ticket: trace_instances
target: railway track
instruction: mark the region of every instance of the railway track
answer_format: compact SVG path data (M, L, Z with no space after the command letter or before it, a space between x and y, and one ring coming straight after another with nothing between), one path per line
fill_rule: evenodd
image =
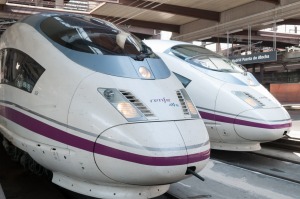
M211 160L207 167L200 173L206 180L203 184L192 177L172 185L168 193L178 198L183 199L196 199L209 198L216 199L239 198L249 198L271 199L275 198L288 199L298 199L300 195L300 157L289 151L285 151L286 149L267 149L263 148L262 152L234 152L228 151L212 150L211 156ZM295 158L291 158L294 154Z
M273 177L300 184L300 158L298 155L299 162L297 162L288 158L280 157L280 155L276 156L269 154L263 154L252 152L229 152L213 151L212 154L211 159L216 160L221 162L248 170L254 172L258 172L268 176Z

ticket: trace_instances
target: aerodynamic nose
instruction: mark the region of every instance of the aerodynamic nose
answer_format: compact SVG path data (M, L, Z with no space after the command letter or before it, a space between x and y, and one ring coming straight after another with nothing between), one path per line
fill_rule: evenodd
M100 171L108 177L115 181L123 183L144 185L167 184L180 180L186 177L186 171L188 166L194 166L198 170L202 169L205 165L209 158L210 150L207 132L203 123L198 120L183 121L153 122L120 125L107 130L100 135L96 141L94 151L94 155L96 163Z
M281 107L276 108L260 109L254 109L246 111L241 113L235 118L234 123L234 127L237 134L241 137L247 140L256 141L272 141L281 138L285 134L289 132L291 127L291 120L289 115L285 109Z

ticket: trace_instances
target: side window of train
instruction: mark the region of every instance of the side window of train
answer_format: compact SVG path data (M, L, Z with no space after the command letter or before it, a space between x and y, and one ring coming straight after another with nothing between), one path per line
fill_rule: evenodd
M1 83L4 83L18 88L24 90L28 92L32 92L33 88L41 75L46 70L30 57L24 53L20 51L13 49L4 49L1 54Z
M4 50L1 50L1 83L9 84L10 82L11 77L12 73L8 66L13 59L13 58L8 56L10 53L10 51L6 49L2 49Z
M2 84L2 80L4 77L4 69L3 65L4 55L4 50L1 50L0 53L0 75L1 73L0 79L1 77L0 81Z
M191 81L191 80L181 75L174 72L173 72L182 84L182 85L186 88Z

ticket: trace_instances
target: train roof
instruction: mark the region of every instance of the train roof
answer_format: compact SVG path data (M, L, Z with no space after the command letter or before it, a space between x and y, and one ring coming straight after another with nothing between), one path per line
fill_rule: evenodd
M54 47L71 60L82 66L101 73L115 76L131 78L140 78L137 71L136 67L140 65L148 66L155 65L150 69L153 73L155 79L160 79L170 77L170 71L156 54L140 40L136 37L113 24L104 20L92 17L82 15L64 14L50 14L40 13L42 14L32 15L17 23L18 24L22 23L30 25L32 27L51 43L49 49ZM33 33L25 31L22 38L26 40L26 37L31 37ZM15 31L19 31L17 28Z

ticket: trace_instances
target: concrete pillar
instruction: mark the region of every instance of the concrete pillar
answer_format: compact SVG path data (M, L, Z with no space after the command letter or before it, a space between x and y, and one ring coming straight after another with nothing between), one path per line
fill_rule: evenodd
M220 43L216 43L216 53L220 53L221 51L221 44Z
M35 5L36 6L42 6L43 4L43 0L36 0L34 1Z
M260 64L260 83L263 84L264 74L264 64Z
M64 5L64 0L55 0L55 8L62 9L63 9Z
M255 72L255 64L253 64L252 67L252 73L254 76Z

